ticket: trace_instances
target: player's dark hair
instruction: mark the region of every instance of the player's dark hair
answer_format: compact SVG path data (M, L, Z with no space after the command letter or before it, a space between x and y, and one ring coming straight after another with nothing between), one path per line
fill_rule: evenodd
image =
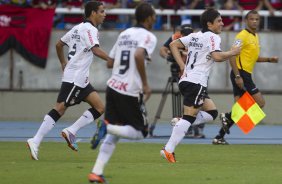
M154 15L155 14L155 10L153 9L152 5L151 5L148 3L145 2L140 4L136 7L135 13L135 17L138 25L139 24L142 23L149 17Z
M202 14L200 18L200 21L203 29L205 30L209 29L208 28L207 24L208 22L213 23L216 18L220 16L220 14L216 9L212 8L207 8Z
M91 15L92 11L93 11L97 12L99 8L99 6L103 5L103 3L99 1L90 1L85 4L84 16L87 18Z
M245 19L248 19L249 15L252 14L259 14L258 11L254 10L251 10L245 15Z
M193 33L194 30L193 29L190 24L183 24L185 25L181 25L180 31L181 35L186 36L192 33Z

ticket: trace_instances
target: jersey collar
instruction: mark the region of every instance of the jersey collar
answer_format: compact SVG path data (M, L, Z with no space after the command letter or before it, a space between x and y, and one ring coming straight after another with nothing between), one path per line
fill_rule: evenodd
M96 27L92 22L88 20L84 20L84 23L89 23L93 26Z
M200 32L204 33L209 31L213 33L214 33L214 32L208 29L202 29L202 31Z
M246 28L245 30L251 34L255 36L256 36L256 34L252 32L248 29Z
M137 24L133 27L142 28L146 29L143 25L139 24Z

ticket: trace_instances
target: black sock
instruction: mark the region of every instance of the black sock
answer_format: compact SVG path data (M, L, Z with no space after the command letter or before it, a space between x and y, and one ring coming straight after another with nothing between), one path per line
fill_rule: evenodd
M224 130L223 129L222 127L219 132L219 134L214 138L219 139L224 138L225 134L226 134Z

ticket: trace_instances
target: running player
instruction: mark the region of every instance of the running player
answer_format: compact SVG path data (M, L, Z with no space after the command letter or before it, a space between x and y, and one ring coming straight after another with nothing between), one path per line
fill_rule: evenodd
M111 60L108 56L99 46L98 33L97 26L103 22L106 16L103 4L97 1L89 1L85 6L85 14L86 20L73 28L69 31L60 39L56 45L56 50L63 72L62 83L55 106L49 113L45 115L44 119L40 127L34 137L27 140L27 144L30 150L31 156L34 160L38 160L38 153L40 144L45 135L55 126L55 124L65 112L68 107L78 104L82 101L87 102L91 107L90 109L86 110L80 118L73 124L70 127L66 128L62 131L62 135L65 139L69 147L77 152L78 148L74 138L79 129L89 124L102 115L104 111L104 105L98 94L89 82L89 70L90 66L93 61L93 54L109 62ZM66 44L69 48L67 61L65 58L63 48Z
M208 97L207 86L210 71L215 62L220 62L228 59L240 53L240 46L234 46L230 51L222 52L220 48L221 40L218 34L220 34L223 26L222 18L217 10L208 7L201 16L201 20L202 30L196 33L192 33L187 36L179 38L170 44L170 49L181 70L183 73L179 81L179 87L180 91L184 97L183 103L184 105L184 113L182 117L175 125L169 140L162 150L160 152L162 157L164 157L168 162L175 163L174 151L176 147L184 137L192 123L197 124L204 122L208 122L213 120L217 117L218 113L217 109L213 101ZM184 64L179 50L187 47L187 58L185 64Z
M145 102L150 97L151 91L148 82L145 68L146 64L154 50L158 39L149 31L151 30L156 18L155 12L151 5L147 3L142 3L136 7L135 14L137 25L122 32L120 34L110 53L110 57L113 58L113 66L112 75L107 83L106 98L105 120L99 122L97 129L92 141L92 148L95 149L98 145L101 139L106 135L105 139L100 147L98 156L92 171L89 175L88 178L90 182L106 183L104 176L103 177L105 167L111 157L120 138L124 138L134 140L144 139L148 133L148 126L142 114L142 110L139 95L143 92Z

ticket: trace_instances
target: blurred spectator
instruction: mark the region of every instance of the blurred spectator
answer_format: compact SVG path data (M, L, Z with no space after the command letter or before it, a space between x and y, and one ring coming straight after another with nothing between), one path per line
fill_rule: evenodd
M146 0L127 0L127 7L130 8L134 8L140 3Z
M235 0L235 3L237 3L241 10L255 10L257 11L262 10L264 2L264 0ZM259 21L261 22L259 26L261 30L264 26L263 21ZM262 19L262 17L259 18ZM244 25L241 26L244 27Z
M233 30L237 31L241 29L241 21L239 17L229 16L222 16L222 18L224 25L223 30L228 31ZM240 8L237 3L234 3L234 0L224 0L223 3L223 5L221 9L226 10L240 10Z
M83 21L83 15L81 14L64 14L63 20L64 24L64 28L66 29L70 29L75 25ZM84 1L82 0L62 0L62 7L67 8L70 10L73 8L79 8L84 9Z
M11 2L10 1L12 0L0 0L0 5L6 4L10 4Z
M279 10L281 11L282 9L282 0L264 0L264 4L265 6L269 11L271 15L268 19L268 28L272 30L277 30L281 31L282 29L282 17L275 17L274 12L274 11Z
M37 8L47 9L50 8L56 8L57 2L57 0L32 0L32 7Z
M31 7L32 5L32 0L8 0L10 1L4 0L4 2L3 0L4 4L10 4L23 7Z
M171 9L175 11L185 8L185 1L183 0L159 0L159 7L161 10L164 9ZM162 27L164 29L168 29L166 28L171 27L175 28L180 25L181 25L181 17L177 15L173 15L171 16L170 25L168 25L167 18L167 16L163 16L161 17Z
M238 1L234 3L237 3L240 8L240 9L245 10L254 10L258 11L262 9L263 7L264 0L236 0Z
M214 7L215 5L214 0L191 0L187 2L188 9L203 9L203 10L209 7ZM192 27L195 28L193 29L201 27L200 22L200 16L191 16L192 23Z
M116 26L119 20L119 16L117 15L108 14L107 13L106 18L103 24L102 23L102 28L107 29L111 29L116 28ZM103 2L105 9L121 8L121 0L101 0L99 1Z

